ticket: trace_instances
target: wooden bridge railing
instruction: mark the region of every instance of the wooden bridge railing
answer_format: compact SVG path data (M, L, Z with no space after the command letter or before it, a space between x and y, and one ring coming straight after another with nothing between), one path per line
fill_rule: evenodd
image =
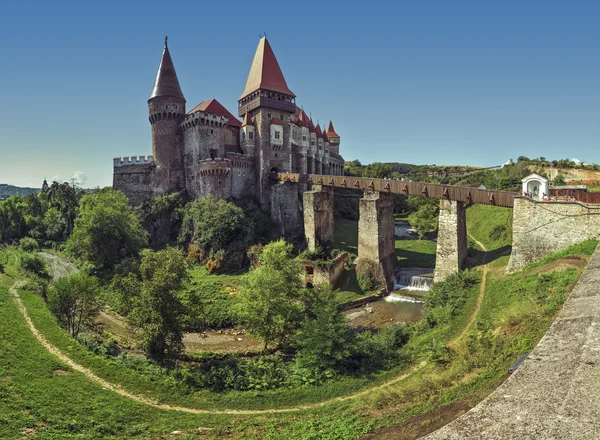
M420 182L412 182L396 180L377 179L346 176L312 175L293 173L278 173L277 180L321 185L343 188L351 188L425 197L465 202L470 203L491 205L512 208L514 203L514 197L519 196L518 193L507 191L478 189L467 187Z

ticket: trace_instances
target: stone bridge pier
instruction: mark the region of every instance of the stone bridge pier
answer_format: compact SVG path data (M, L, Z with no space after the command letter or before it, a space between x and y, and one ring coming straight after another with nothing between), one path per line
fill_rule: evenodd
M334 212L333 205L334 201L333 188L319 185L313 185L312 191L303 192L304 228L308 249L313 252L318 246L325 247L333 246L334 230Z
M440 200L440 205L435 269L434 274L434 283L443 281L449 276L457 272L463 268L468 252L466 225L466 217L464 203L462 202L447 200Z
M393 278L397 263L397 258L395 254L395 245L393 203L390 193L365 191L364 196L360 201L359 208L358 241L358 257L356 261L356 268L357 274L371 274L380 284L385 286L388 292L393 290Z

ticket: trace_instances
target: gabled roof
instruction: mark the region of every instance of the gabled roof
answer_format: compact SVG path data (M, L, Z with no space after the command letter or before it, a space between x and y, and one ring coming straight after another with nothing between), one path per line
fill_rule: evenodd
M262 37L259 41L249 73L244 91L240 98L241 99L250 94L260 89L264 89L285 94L294 97L296 96L288 87L277 60L269 43L266 37Z
M340 136L336 133L332 123L330 120L329 126L327 132L327 137L330 138L340 138Z
M527 176L520 181L524 182L527 182L531 180L535 180L545 183L549 182L547 181L549 180L535 173L528 176Z
M167 44L167 39L165 36L165 45L154 84L149 100L156 97L163 96L174 97L182 99L185 102L184 96L181 90L180 86L174 66Z
M249 114L249 112L246 112L244 116L244 118L242 122L242 127L249 125L253 125L252 119Z
M201 111L210 113L228 118L228 125L237 127L241 127L242 123L234 116L221 104L215 99L211 99L202 102L187 113L192 114L198 111Z

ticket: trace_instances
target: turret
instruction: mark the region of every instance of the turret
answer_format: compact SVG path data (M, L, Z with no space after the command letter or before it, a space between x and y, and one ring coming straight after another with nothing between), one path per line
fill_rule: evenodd
M247 112L244 116L240 133L240 145L244 154L245 154L251 157L254 155L255 141L256 134L255 131L255 127L253 123L249 113Z
M330 120L329 126L327 132L327 136L330 146L330 152L332 152L336 154L339 154L340 142L340 136L336 133L332 123Z
M182 160L182 141L178 133L178 127L186 113L186 101L182 92L168 47L166 36L165 38L164 49L152 91L148 102L149 118L152 128L152 154L160 171L157 176L157 184L159 192L183 189L184 184Z

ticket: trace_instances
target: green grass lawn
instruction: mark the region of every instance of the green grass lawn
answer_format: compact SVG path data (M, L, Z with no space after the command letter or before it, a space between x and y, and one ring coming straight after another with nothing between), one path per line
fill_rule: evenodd
M418 368L418 373L409 375L393 385L351 401L333 403L324 407L295 413L271 415L196 415L162 410L132 401L100 386L66 366L44 350L31 334L13 299L8 296L8 287L19 274L12 256L6 274L0 276L0 438L20 438L34 434L41 439L84 438L157 438L179 429L190 433L177 438L233 438L290 439L318 438L353 439L369 433L372 429L400 423L458 401L475 404L504 380L508 366L535 345L555 316L581 271L573 268L541 275L536 273L504 274L505 257L495 261L488 275L485 295L478 318L463 340L452 342L470 320L479 292L479 283L470 288L466 302L455 317L432 329L422 328L401 351L402 365L394 370L364 378L348 378L319 387L310 386L274 392L191 393L158 368L127 366L118 361L94 355L82 347L58 326L39 297L22 289L21 295L37 328L56 346L77 362L83 364L105 379L121 385L127 390L162 401L204 408L268 408L320 401L330 397L348 394ZM546 259L544 264L566 255L590 255L596 243L588 242ZM199 426L215 429L198 437L193 434ZM423 426L434 421L425 419Z

